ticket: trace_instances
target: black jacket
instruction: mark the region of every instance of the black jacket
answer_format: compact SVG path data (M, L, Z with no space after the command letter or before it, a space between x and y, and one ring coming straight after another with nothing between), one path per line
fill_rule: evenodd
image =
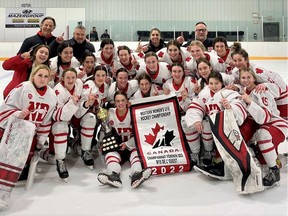
M56 37L52 35L48 38L44 37L40 31L35 35L27 38L23 41L23 42L17 54L18 54L22 53L27 52L33 47L33 49L37 48L32 46L44 44L48 46L54 41L55 41ZM50 56L51 58L51 55Z

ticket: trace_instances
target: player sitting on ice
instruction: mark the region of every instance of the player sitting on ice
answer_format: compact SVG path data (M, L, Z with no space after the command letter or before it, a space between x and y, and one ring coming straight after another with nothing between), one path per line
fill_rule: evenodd
M107 173L99 173L98 178L99 182L105 185L108 185L116 187L122 187L122 183L120 178L121 166L125 161L129 159L131 166L131 187L136 188L150 177L152 172L151 168L142 169L141 165L140 160L137 153L133 136L132 131L130 115L130 111L128 108L128 101L127 94L121 91L117 91L114 95L114 100L116 108L109 108L109 123L113 130L117 131L118 135L121 136L122 142L120 145L120 149L108 152L105 156L105 160L107 168ZM102 140L104 135L101 130L100 140Z

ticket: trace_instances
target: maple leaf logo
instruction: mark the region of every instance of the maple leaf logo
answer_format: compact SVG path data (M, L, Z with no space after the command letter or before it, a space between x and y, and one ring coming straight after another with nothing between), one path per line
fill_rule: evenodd
M88 84L84 84L86 85L83 85L83 89L89 89L89 85Z
M60 94L59 90L55 90L55 94L58 95Z
M259 68L256 68L255 70L257 74L259 74L263 73L263 70Z
M155 141L157 137L157 135L160 131L161 129L164 130L164 126L160 127L160 126L157 122L154 129L153 127L152 130L153 134L149 133L149 135L144 135L146 139L145 142L151 145L153 145L153 144Z
M158 53L158 57L162 58L164 55L164 51L163 53L162 51Z

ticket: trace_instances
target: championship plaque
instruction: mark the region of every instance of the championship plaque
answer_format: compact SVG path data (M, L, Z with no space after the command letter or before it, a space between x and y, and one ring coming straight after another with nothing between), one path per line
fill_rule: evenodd
M116 132L112 130L111 126L109 124L108 115L108 111L105 109L100 107L97 113L97 116L101 121L102 130L104 131L104 136L101 142L100 143L100 149L102 150L102 154L104 155L109 152L114 151L116 151L120 149L121 139L117 134Z

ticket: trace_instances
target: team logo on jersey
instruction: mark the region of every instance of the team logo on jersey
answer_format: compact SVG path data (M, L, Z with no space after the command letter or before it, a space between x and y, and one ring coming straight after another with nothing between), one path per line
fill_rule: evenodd
M112 127L114 125L114 121L112 120L110 120L109 123Z
M163 53L162 51L158 53L158 57L162 58L164 55L164 51Z
M33 95L32 97L32 94L28 94L28 98L31 99L32 99Z
M160 147L167 146L171 146L171 141L175 138L173 130L169 131L169 130L164 131L164 126L160 126L157 122L154 128L152 128L152 130L153 134L149 133L148 135L144 135L145 137L145 142L153 146L152 148L154 149Z
M256 68L255 70L257 74L262 74L263 72L263 70L259 68Z
M59 90L55 90L55 94L58 95L60 94Z
M83 89L89 89L89 85L88 84L84 84L86 85L83 85Z

